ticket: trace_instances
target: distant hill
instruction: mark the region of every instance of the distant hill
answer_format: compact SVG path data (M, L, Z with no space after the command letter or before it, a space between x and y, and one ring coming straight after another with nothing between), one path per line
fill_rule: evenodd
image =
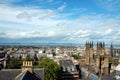
M0 45L35 45L50 46L74 46L85 45L85 42L80 41L78 42L68 41L66 38L62 37L40 37L26 38L18 38L14 39L12 38L8 38L0 37ZM113 43L114 46L120 46L120 44L115 44ZM112 43L106 43L106 46L108 46ZM96 42L93 43L96 44Z

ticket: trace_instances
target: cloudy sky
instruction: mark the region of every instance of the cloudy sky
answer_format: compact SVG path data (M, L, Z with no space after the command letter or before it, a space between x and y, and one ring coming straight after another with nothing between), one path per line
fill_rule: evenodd
M120 0L0 0L0 39L5 38L14 40L30 38L38 39L38 41L45 41L50 42L48 41L55 42L69 42L82 43L88 41L105 41L106 43L110 43L112 42L116 44L120 44Z

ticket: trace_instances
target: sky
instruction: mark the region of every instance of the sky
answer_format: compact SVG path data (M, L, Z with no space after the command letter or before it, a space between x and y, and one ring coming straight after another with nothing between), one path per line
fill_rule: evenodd
M83 43L87 41L92 41L96 42L99 41L103 41L107 43L111 43L120 44L120 0L0 0L0 41L4 38L15 40L24 39L28 38L29 39L34 39L33 43L36 38L38 40L36 41L47 42L56 42L61 43L65 42L78 43Z

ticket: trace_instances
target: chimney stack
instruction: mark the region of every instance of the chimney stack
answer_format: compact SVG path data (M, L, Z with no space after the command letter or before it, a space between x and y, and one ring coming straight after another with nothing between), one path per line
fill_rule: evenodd
M22 73L26 71L26 70L32 73L33 73L33 68L32 61L23 61L22 69Z

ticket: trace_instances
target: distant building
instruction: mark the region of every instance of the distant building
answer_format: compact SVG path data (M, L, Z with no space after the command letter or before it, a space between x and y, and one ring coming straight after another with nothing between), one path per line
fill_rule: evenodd
M116 57L120 55L120 47L113 47L113 44L111 42L110 51L111 57Z
M47 54L48 59L49 58L53 58L53 54Z

